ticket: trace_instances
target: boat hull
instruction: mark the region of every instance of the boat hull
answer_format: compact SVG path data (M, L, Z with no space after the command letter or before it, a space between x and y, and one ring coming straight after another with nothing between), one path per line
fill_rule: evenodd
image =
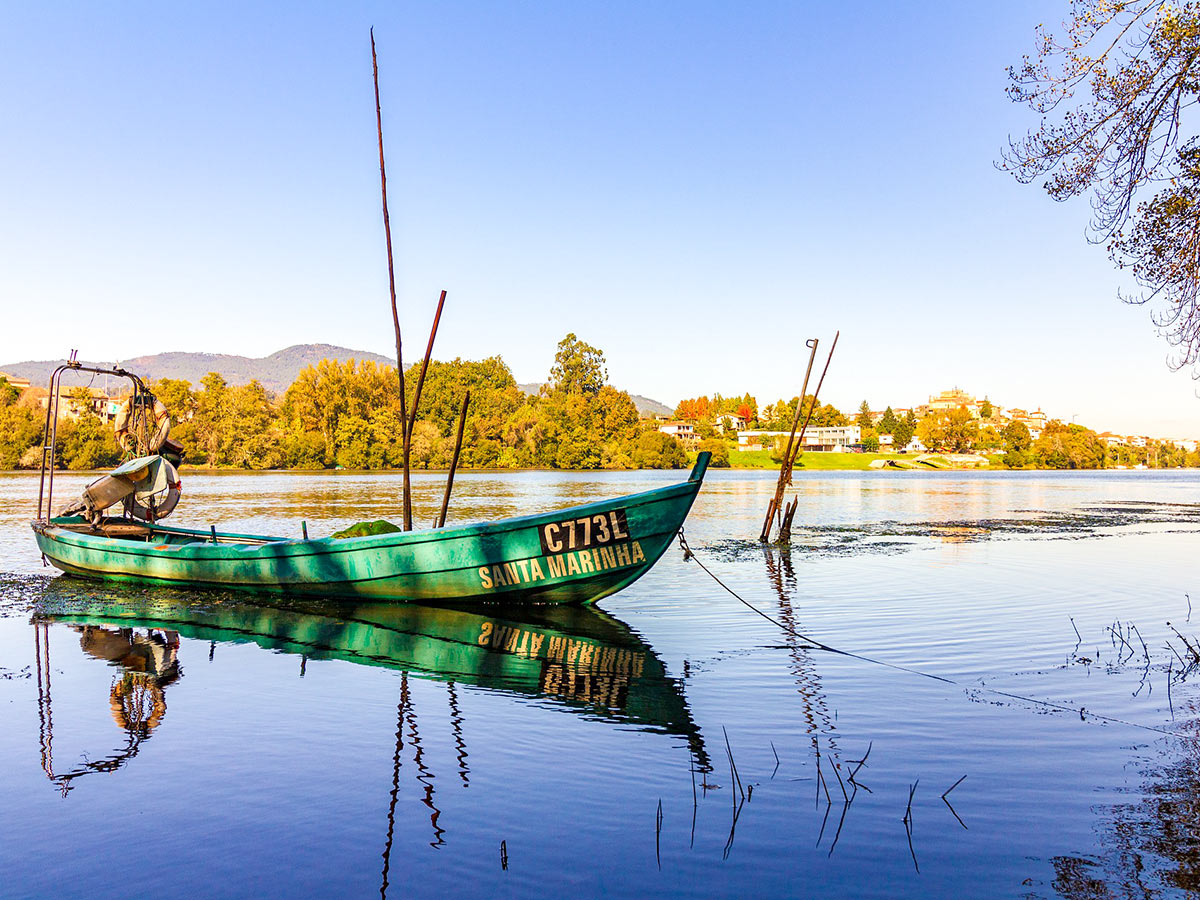
M346 599L432 603L475 601L550 603L592 603L629 585L652 567L681 527L699 490L709 458L702 454L686 483L538 515L460 527L342 539L293 540L251 535L204 531L156 526L140 540L79 531L79 519L59 519L32 523L39 548L49 562L65 572L84 577L167 585Z

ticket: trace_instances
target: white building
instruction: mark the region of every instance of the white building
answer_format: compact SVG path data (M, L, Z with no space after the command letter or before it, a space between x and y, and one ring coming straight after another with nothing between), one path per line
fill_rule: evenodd
M861 428L855 425L819 428L809 428L804 435L801 449L807 451L830 452L848 452L861 443ZM789 432L744 430L738 433L738 450L760 450L769 444L772 448L785 447L789 437Z
M691 423L676 420L662 423L658 427L659 432L670 435L683 442L690 445L699 441L699 437L695 431L695 426Z

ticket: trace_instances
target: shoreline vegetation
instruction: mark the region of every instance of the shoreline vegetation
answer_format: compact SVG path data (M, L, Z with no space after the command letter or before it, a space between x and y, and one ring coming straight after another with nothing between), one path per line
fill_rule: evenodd
M1072 471L1067 467L1054 468L1029 466L1016 468L1005 467L998 457L985 458L985 462L964 463L955 459L953 454L855 453L810 452L797 458L795 470L814 472L882 471L887 472L974 471L998 473L1048 471ZM190 475L289 474L300 475L401 475L402 468L291 467L255 468L199 465L184 463L178 471ZM471 473L564 472L640 471L647 468L668 469L687 469L695 462L696 452L685 452L686 464L676 467L614 467L570 470L546 466L509 467L497 466L479 466L466 470ZM778 471L781 464L766 451L740 451L730 450L730 465L720 467L736 471ZM109 472L110 466L96 468L55 468L58 474L100 475ZM1162 471L1165 467L1133 466L1093 467L1085 471ZM0 469L0 475L36 474L36 468L9 467ZM448 467L420 468L413 473L445 476ZM877 463L898 463L898 465L881 465Z
M609 384L603 352L569 333L558 345L548 382L534 395L525 394L502 359L430 361L422 397L422 414L413 427L411 457L414 470L447 470L463 392L471 391L460 469L579 470L681 469L690 465L699 449L713 453L713 468L779 469L784 447L738 450L737 431L725 425L734 417L757 431L787 431L795 420L799 396L760 408L752 395L686 399L675 409L675 418L692 423L698 440L687 444L659 430L659 421L640 418L631 396ZM196 388L187 380L164 378L149 385L173 417L171 436L185 447L184 466L189 470L389 471L402 469L401 407L395 367L372 362L324 360L305 368L282 394L272 394L256 381L235 386L213 371ZM1092 430L1051 420L1035 439L1020 421L1005 425L972 419L965 408L897 418L890 409L873 420L865 400L855 421L862 429L862 452L802 452L795 467L802 470L931 469L1043 469L1172 468L1200 466L1200 454L1166 442L1137 447L1108 445ZM89 388L79 385L65 390L54 463L58 470L103 471L120 464L122 453ZM40 468L45 417L43 389L20 392L0 378L0 471ZM853 420L830 404L818 405L806 394L802 413L812 410L810 427L845 426ZM928 453L879 453L881 434L891 434L899 447L918 436ZM406 378L410 396L416 379Z

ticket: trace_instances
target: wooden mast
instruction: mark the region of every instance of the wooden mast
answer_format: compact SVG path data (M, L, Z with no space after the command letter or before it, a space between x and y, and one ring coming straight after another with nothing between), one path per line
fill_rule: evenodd
M370 32L377 126L383 217L385 229L391 307L394 329L401 410L403 453L403 527L406 532L412 529L411 489L409 458L409 431L404 368L402 354L402 339L397 307L392 245L386 187L386 179L376 50L372 27Z

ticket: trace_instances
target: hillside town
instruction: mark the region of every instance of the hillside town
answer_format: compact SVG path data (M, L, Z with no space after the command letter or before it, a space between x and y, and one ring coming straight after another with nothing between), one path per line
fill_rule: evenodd
M804 434L802 449L821 452L851 452L864 450L864 440L869 447L873 430L878 439L877 449L921 454L938 448L927 446L916 432L906 442L896 443L894 432L884 420L889 414L897 420L913 417L918 421L963 411L979 430L991 428L998 433L1015 423L1025 426L1032 441L1038 441L1054 419L1038 407L1032 411L1018 407L1005 407L985 397L980 399L957 387L929 396L927 402L913 407L893 407L861 410L852 423L810 428ZM753 427L758 424L748 409L682 418L660 417L660 430L690 444L697 443L705 433L705 423L722 432L736 434L738 450L753 451L771 448L778 439L787 439L791 431L763 430ZM1096 437L1108 446L1144 449L1157 444L1171 444L1189 453L1197 451L1198 440L1194 438L1165 437L1102 431ZM684 401L676 412L691 412L697 401Z

